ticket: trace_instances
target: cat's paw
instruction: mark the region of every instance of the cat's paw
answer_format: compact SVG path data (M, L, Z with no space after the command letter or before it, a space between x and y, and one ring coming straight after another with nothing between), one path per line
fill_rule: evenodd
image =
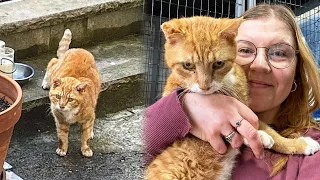
M275 143L273 138L265 132L260 130L258 130L258 133L262 142L263 146L268 149L271 149L274 144Z
M42 87L45 91L46 90L50 89L50 83L44 80L43 79L42 86Z
M264 147L264 148L271 149L274 144L274 141L272 137L265 132L260 130L258 130L258 133ZM244 144L248 146L249 146L249 144L247 140L247 139L244 138Z
M63 149L58 148L57 147L56 152L59 156L66 156L66 153L68 152L61 150Z
M320 146L318 142L309 137L299 137L299 139L303 139L307 144L304 154L307 155L311 155L315 153L320 150Z
M92 157L93 155L93 151L89 148L85 148L87 149L82 149L81 151L83 156L88 157Z

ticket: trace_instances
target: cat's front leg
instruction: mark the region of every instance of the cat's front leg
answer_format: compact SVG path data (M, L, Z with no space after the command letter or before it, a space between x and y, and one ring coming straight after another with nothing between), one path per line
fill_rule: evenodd
M93 124L94 120L90 120L82 124L82 129L81 146L81 151L83 156L90 157L93 155L93 152L89 146L89 140L93 138Z
M67 154L68 146L68 141L69 129L70 125L66 123L62 122L58 122L56 119L56 125L57 133L59 140L59 145L57 149L56 148L56 153L60 156L65 156Z
M320 146L318 142L309 137L289 138L284 137L280 135L280 134L270 127L264 123L260 122L259 130L260 129L264 131L270 136L271 136L274 141L274 146L273 144L272 149L278 152L285 154L298 154L311 155L320 150Z
M60 59L55 58L52 58L48 64L45 75L42 82L42 87L44 90L49 89L50 89L51 84L50 81L51 72L52 72L59 60Z
M43 79L42 84L42 88L45 90L50 89L50 83L48 75L49 76L48 74L48 70L47 70Z

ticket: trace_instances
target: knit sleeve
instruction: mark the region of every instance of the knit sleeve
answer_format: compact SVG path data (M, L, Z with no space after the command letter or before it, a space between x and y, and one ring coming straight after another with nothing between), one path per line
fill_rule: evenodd
M189 131L191 127L187 116L183 110L178 97L178 91L174 91L174 92L164 97L159 100L154 104L147 108L144 118L143 127L143 136L145 155L144 160L145 164L149 164L152 160L166 148L176 140L185 137Z

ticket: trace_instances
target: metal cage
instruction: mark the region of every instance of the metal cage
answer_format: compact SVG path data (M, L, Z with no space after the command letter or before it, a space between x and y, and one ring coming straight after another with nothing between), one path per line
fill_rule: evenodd
M145 88L146 104L151 105L160 98L167 77L169 72L164 63L164 49L163 51L164 38L159 26L164 22L172 18L187 17L198 15L205 15L215 17L238 17L247 9L254 6L259 3L264 3L283 4L291 8L297 17L297 20L305 37L306 42L308 43L316 58L319 65L320 59L320 32L319 28L320 24L320 0L145 0L144 5L144 25L143 30L146 59L145 67L146 69Z

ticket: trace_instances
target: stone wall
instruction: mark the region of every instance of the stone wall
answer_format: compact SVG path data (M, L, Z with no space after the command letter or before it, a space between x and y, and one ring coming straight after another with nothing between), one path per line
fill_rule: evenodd
M47 51L55 51L66 27L72 30L73 36L71 47L82 47L102 41L118 38L129 35L140 33L142 24L142 0L101 0L96 4L89 4L85 6L87 0L83 0L84 4L77 8L71 9L72 4L66 5L62 8L59 0L55 0L60 9L56 12L48 11L47 15L45 12L47 7L37 1L35 9L42 8L43 12L40 10L31 17L25 17L23 13L15 14L11 11L15 11L19 9L8 9L11 8L27 7L20 3L29 3L34 0L30 0L7 4L11 6L0 5L0 16L14 16L21 15L20 19L12 18L3 18L0 22L0 39L5 41L7 46L12 47L16 50L15 57L19 59L36 56ZM50 6L56 6L51 2ZM2 14L5 11L9 11L8 13ZM50 7L50 9L55 9L55 7ZM23 8L22 12L26 11Z

